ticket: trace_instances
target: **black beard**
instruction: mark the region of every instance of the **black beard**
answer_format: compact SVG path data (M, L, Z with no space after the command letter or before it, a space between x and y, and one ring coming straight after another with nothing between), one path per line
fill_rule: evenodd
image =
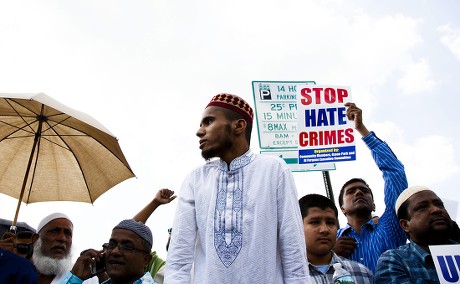
M214 148L211 148L206 150L202 150L201 154L203 158L207 161L208 161L212 158L217 157L221 157L223 152L224 152L228 149L229 149L233 146L233 142L230 135L231 131L231 127L229 123L225 129L225 134L221 139L221 145Z
M219 157L220 158L223 151L232 147L234 142L229 139L226 139L223 144L223 145L217 148L213 148L205 150L202 150L201 154L203 158L207 161L215 157Z

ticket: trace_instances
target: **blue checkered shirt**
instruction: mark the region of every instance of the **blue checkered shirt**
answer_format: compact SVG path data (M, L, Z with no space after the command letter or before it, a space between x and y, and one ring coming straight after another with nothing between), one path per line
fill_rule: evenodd
M400 284L409 283L440 283L438 278L433 260L430 254L413 242L402 246L397 249L390 250L382 254L378 261L375 276L375 283L396 283Z
M362 263L374 272L377 261L381 254L387 250L397 248L406 243L407 239L406 234L400 226L395 211L395 202L401 192L408 187L407 179L405 173L403 164L397 158L388 145L377 137L374 132L371 132L362 139L371 151L372 156L378 168L382 171L385 184L384 187L384 202L386 207L377 224L370 220L361 227L361 233L359 236L355 229L348 224L343 228L339 229L337 233L337 237L343 237L348 236L357 239L357 247L349 258L352 260Z
M324 274L313 265L309 263L309 267L310 277L311 283L326 284L333 283L333 276L334 272L333 263L341 263L342 267L346 270L352 275L354 279L356 284L368 284L373 283L373 274L368 268L361 264L357 262L338 256L333 252L332 258L328 269L325 274Z

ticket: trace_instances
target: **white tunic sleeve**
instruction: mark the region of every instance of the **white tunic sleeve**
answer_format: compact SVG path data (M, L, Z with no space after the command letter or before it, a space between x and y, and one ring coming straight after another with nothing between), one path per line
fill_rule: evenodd
M191 270L194 257L197 229L195 213L195 203L193 189L193 175L189 175L184 181L180 193L178 197L178 201L168 253L166 262L164 283L191 283Z

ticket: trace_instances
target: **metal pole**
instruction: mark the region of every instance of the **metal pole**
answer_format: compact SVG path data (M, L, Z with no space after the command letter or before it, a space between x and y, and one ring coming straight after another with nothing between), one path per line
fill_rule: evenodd
M323 179L326 191L326 195L335 205L335 200L329 175L329 171L322 171ZM339 220L337 220L338 224L339 228L340 227Z
M329 171L322 171L324 184L325 185L326 193L327 197L333 201L335 203L333 194L332 187L329 174Z

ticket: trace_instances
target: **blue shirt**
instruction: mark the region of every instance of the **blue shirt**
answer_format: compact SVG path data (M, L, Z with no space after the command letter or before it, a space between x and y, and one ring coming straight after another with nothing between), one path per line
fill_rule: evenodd
M400 284L409 283L440 283L438 278L433 260L430 254L413 242L402 246L397 249L390 250L382 254L378 261L375 276L375 283L396 283Z
M373 274L368 268L361 264L357 262L338 256L333 252L332 258L325 273L323 272L315 266L309 263L309 267L310 277L311 283L324 284L333 283L333 277L334 271L333 265L336 263L341 263L343 268L349 272L353 277L356 284L366 284L373 283Z
M0 283L5 283L34 284L38 283L38 274L33 264L25 258L0 248Z
M361 233L359 236L355 229L348 224L343 228L339 229L337 233L337 237L344 237L346 236L355 238L357 242L357 247L349 258L355 261L362 263L374 272L377 261L381 254L387 250L397 248L406 243L407 235L400 226L395 210L395 206L396 200L401 192L408 187L407 179L405 173L403 164L397 158L388 145L377 137L374 132L370 132L369 134L362 138L370 150L373 158L376 164L383 174L384 184L384 200L386 208L379 220L378 224L374 224L371 219L361 227Z

